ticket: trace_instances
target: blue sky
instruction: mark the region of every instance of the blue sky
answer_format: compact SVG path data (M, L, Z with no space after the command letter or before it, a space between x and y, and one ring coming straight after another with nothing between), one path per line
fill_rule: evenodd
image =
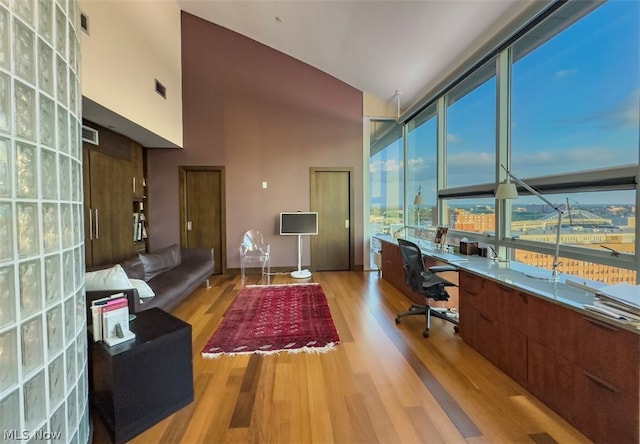
M522 178L639 163L640 153L640 0L612 0L516 62L513 67L512 136L513 173ZM450 184L454 186L492 182L495 161L495 77L452 106L448 118L448 163ZM425 126L434 124L427 121L416 133L415 144L430 150L433 145L432 131ZM416 174L423 175L419 169L433 170L433 160L426 156L415 160ZM408 183L408 193L421 184L429 202L433 184L423 183ZM629 201L615 203L633 203L633 193L621 193L620 198ZM585 203L597 203L595 197L584 195ZM386 167L397 168L396 162L389 162Z

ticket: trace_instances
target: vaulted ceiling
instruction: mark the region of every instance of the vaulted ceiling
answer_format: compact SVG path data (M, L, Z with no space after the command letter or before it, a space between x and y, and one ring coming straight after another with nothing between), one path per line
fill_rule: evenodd
M313 66L360 90L397 105L396 90L399 94L401 110L405 110L417 101L437 83L443 80L462 62L495 36L497 32L537 0L269 0L228 1L206 0L176 0L182 10L246 36Z

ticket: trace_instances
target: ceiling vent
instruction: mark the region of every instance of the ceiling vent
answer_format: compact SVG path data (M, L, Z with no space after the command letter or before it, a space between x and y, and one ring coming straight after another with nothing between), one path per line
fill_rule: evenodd
M81 12L80 21L80 25L82 30L88 35L89 33L89 17L83 12Z
M99 137L98 130L92 128L85 125L83 125L82 128L82 138L83 142L85 142L90 143L95 145L99 145Z

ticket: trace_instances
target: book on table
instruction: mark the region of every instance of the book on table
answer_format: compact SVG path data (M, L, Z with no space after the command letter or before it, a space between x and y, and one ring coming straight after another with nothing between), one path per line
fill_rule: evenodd
M93 337L94 341L103 341L110 346L118 344L135 338L135 334L129 330L129 310L127 297L122 293L118 293L107 297L93 301L91 306L93 329Z

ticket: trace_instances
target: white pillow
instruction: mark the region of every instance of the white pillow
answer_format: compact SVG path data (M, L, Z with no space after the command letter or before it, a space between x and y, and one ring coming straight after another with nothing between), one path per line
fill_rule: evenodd
M134 288L123 268L118 264L111 268L85 273L85 288L88 291L103 290L114 290Z
M139 297L142 298L149 298L155 296L154 292L144 280L136 279L130 279L131 284L137 289Z

